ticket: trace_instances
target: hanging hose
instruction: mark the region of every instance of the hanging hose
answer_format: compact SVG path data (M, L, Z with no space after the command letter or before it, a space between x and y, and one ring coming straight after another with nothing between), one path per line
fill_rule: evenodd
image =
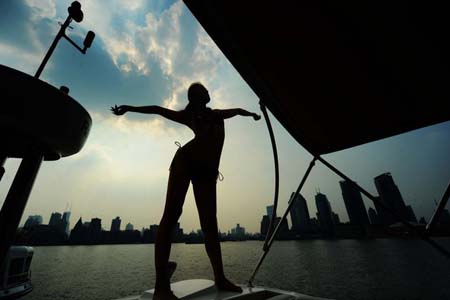
M270 119L265 106L260 99L259 105L260 103L260 108L263 114L269 133L273 152L274 162L275 179L274 196L272 216L271 216L267 234L266 235L263 247L263 250L266 251L269 241L271 235L275 226L276 214L278 202L279 186L279 164L278 159L277 148L275 139L272 126L270 120Z

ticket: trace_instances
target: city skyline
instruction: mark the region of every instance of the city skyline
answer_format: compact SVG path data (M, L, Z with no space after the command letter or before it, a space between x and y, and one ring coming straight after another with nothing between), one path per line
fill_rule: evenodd
M212 108L240 107L257 112L259 100L196 21L181 1L133 1L129 4L113 0L107 9L95 1L81 1L85 17L82 23L74 23L70 35L79 43L89 29L96 32L95 41L86 56L78 55L64 40L59 44L42 75L42 79L57 87L64 85L70 87L70 94L88 110L93 120L92 130L84 149L77 155L54 162L44 162L28 202L21 224L26 221L27 216L39 214L48 216L63 203L72 202L71 219L98 217L109 220L119 215L125 220L132 220L137 229L159 221L164 204L169 165L176 150L175 141L185 144L193 136L189 130L154 116L124 116L120 118L110 115L109 106L116 104L145 105L159 105L178 110L186 105L186 90L190 83L200 80L210 90ZM372 193L376 192L373 182L374 177L388 171L392 173L405 201L413 206L418 218L425 216L428 220L450 177L450 121L335 153L325 155L327 159ZM265 206L271 204L273 192L273 166L271 149L264 121L252 122L242 119L226 121L226 139L220 169L226 180L218 183L218 218L220 228L231 228L239 223L252 233L259 230L259 221ZM0 63L31 74L35 72L59 27L57 22L65 19L70 2L51 0L42 2L26 0L14 1L8 0L0 2L0 9L5 12L0 22ZM285 210L290 194L296 189L301 176L311 158L276 120L272 118L280 159L280 199L279 212ZM314 202L315 188L320 187L344 222L348 220L337 177L317 163L302 192L313 216L316 212ZM192 193L189 191L180 222L189 230L200 228ZM9 159L5 166L6 172L0 184L0 204L4 200L19 163L17 159ZM367 199L363 198L366 208L374 207ZM319 125L321 121L319 113L316 117ZM362 105L373 105L362 100Z
M317 188L315 197L317 213L316 214L319 225L327 227L326 231L331 235L333 224L345 223L362 226L375 225L391 225L400 221L394 219L391 215L378 205L373 205L377 208L376 210L371 207L365 208L362 195L353 184L347 181L341 180L339 182L346 210L346 214L348 218L348 222L341 222L338 214L334 212L331 204L328 199L327 195L322 193ZM399 209L398 205L405 210L399 214L410 222L418 223L416 215L412 206L405 203L398 188L395 183L391 173L387 172L374 177L374 183L378 190L387 189L394 189L395 195L390 199L384 199L380 196L375 196L387 206L395 210ZM289 213L290 217L286 218L283 230L291 230L301 234L310 232L313 225L311 222L316 218L311 218L306 200L300 192ZM273 205L265 205L266 212L259 224L259 230L252 233L267 234L270 218L273 212ZM62 214L54 211L49 218L49 225L55 225L62 220L66 222L64 226L68 227L71 211L66 211ZM110 231L121 231L121 218L117 216L111 220ZM27 222L34 223L35 219L39 219L40 225L43 221L42 215L29 215L22 227L26 227ZM245 227L240 227L240 223L237 223L237 227L224 230L229 232L234 230L238 231L243 228L245 233ZM125 230L133 230L134 226L129 221L125 227ZM295 194L293 191L288 201L288 205L293 199ZM322 210L329 217L320 217L320 211ZM380 183L380 178L384 178L385 183ZM101 227L103 231L106 227L106 225ZM401 202L395 206L394 202ZM276 222L282 219L277 217ZM326 225L321 225L325 221ZM190 231L195 231L194 227ZM143 225L142 229L147 228ZM94 219L102 220L96 217ZM158 224L154 224L149 227L153 226Z

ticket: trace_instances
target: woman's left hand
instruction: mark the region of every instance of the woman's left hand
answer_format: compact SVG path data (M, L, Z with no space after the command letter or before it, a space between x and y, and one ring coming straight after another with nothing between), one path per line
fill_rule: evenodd
M116 105L112 107L111 108L112 113L119 116L120 115L121 115L125 114L128 110L128 106L126 105L122 105L118 106Z

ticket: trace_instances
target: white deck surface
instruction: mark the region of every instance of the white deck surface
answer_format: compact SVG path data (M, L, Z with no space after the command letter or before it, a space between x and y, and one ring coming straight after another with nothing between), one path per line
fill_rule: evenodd
M296 299L313 300L327 300L324 298L319 298L293 292L275 289L259 287L249 288L245 286L240 286L244 289L242 293L238 293L219 291L216 288L213 281L202 279L193 279L191 280L187 280L181 281L171 284L171 288L174 294L180 299L203 300L226 300L230 299L237 300L261 300L265 299L278 300L292 300ZM153 299L153 294L154 290L152 289L144 292L141 296L136 296L118 299L119 300L148 300Z

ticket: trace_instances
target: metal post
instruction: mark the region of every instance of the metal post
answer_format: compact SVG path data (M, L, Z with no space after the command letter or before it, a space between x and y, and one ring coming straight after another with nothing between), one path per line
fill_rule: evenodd
M60 29L50 47L36 73L34 77L39 78L46 64L53 52L57 45L57 44L61 38L65 35L65 31L66 29L69 25L72 20L71 16L69 15L63 24L62 24Z
M267 247L265 247L257 265L254 270L248 282L248 286L251 287L253 286L252 283L257 273L272 245L274 241L275 237L279 230L283 221L287 218L287 215L290 211L303 186L311 171L315 164L316 156L310 163L294 195L281 219L270 236L269 243L268 241Z
M428 236L430 235L437 224L444 209L450 197L450 182L449 182L445 191L434 213L426 227L426 232L425 232Z
M42 154L37 152L33 152L26 155L23 159L7 195L3 205L0 211L0 266L2 265L9 249L14 239L18 226L23 214L25 207L43 158Z
M425 235L420 232L406 220L401 217L397 212L392 209L388 207L378 199L371 194L353 181L348 177L322 158L318 157L316 158L332 171L344 179L350 182L363 194L374 202L378 204L384 209L390 213L396 218L410 230L415 233L419 235L422 239L426 241L445 256L450 259L450 252L438 244L434 241L430 239ZM444 198L446 194L448 199L448 188L445 194L444 192Z

